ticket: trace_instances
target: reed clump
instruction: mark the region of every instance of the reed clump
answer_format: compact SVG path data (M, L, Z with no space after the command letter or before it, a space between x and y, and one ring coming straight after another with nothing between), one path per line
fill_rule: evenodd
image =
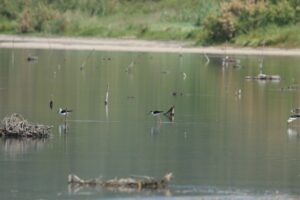
M50 132L51 126L44 125L40 124L34 124L30 122L29 122L25 119L19 114L15 113L10 116L3 119L0 128L0 136L5 137L12 137L21 138L25 137L34 138L45 138L49 136Z

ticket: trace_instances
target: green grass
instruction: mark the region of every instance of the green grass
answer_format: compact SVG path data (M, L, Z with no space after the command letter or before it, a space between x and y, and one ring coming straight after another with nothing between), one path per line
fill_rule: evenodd
M14 21L10 21L4 18L1 18L0 16L0 33L4 33L8 34L11 33L15 33L16 22Z
M67 19L68 23L68 28L65 32L65 35L72 36L87 36L110 37L119 37L140 38L147 39L170 40L183 40L192 39L193 32L198 29L198 27L188 22L182 22L161 20L161 13L155 12L147 15L139 13L136 13L129 16L123 13L119 13L114 15L101 16L103 17L95 16L91 17L80 13L68 13L65 15Z
M254 47L261 46L265 44L266 46L281 47L288 47L292 48L300 46L300 25L289 25L284 27L280 27L273 25L269 26L262 29L255 30L247 34L239 35L241 36L236 37L233 41L234 44L240 46L249 46Z
M220 8L220 2L226 2L223 0L212 0L208 1L204 0L137 0L83 0L79 2L76 0L67 0L63 1L57 0L36 0L18 1L2 0L6 3L0 9L0 33L20 34L24 30L23 34L46 35L80 36L85 37L95 37L134 38L138 38L154 40L186 40L193 41L198 45L213 45L218 44L217 40L223 42L217 38L213 40L208 39L211 31L206 29L207 20L205 20L208 14L213 14L215 19L219 20ZM270 46L287 47L300 47L299 25L292 24L292 23L288 26L279 27L275 25L269 25L263 28L257 28L245 34L249 30L243 31L236 30L234 37L226 41L235 45L256 47L265 44ZM218 25L215 32L218 33ZM38 2L38 6L33 6ZM25 26L26 29L20 29Z

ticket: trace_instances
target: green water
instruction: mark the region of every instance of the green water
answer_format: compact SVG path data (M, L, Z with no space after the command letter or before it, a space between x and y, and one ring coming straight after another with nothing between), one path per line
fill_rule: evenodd
M17 139L0 139L0 189L1 199L99 199L111 198L120 199L142 198L187 199L210 198L233 199L280 198L278 199L299 198L300 174L300 120L288 126L286 122L292 108L300 106L300 90L282 90L290 85L299 84L300 57L265 57L263 72L267 74L277 74L281 76L280 82L246 81L244 76L259 74L260 56L234 56L241 60L241 67L222 67L220 56L210 55L210 63L206 64L205 56L199 54L155 53L129 53L86 51L7 49L0 49L0 119L15 112L22 114L29 121L53 125L51 137L45 140ZM104 179L134 175L145 175L159 178L168 172L173 172L174 178L166 191L114 191L102 188L81 188L75 191L68 188L67 179L68 174L75 174L85 179L100 177ZM168 110L172 105L175 105L175 119L171 121L163 116L158 119L148 114L150 110ZM74 110L68 118L67 129L63 127L63 118L56 113L60 106ZM39 57L37 62L27 62L26 58L29 54ZM104 107L107 84L109 84L109 105ZM53 111L48 107L51 99L54 103ZM235 94L240 88L242 92L240 97Z

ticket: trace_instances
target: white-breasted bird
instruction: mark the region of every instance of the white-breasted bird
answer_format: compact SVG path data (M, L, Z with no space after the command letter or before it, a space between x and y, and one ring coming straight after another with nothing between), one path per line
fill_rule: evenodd
M151 114L153 116L158 116L162 113L164 113L164 111L160 111L154 110L156 111L150 111L149 114Z
M67 116L71 111L72 113L72 110L65 109L59 108L59 109L58 113L63 116Z
M289 123L290 123L298 119L299 117L300 119L300 115L299 114L295 114L290 116L289 117L287 121Z

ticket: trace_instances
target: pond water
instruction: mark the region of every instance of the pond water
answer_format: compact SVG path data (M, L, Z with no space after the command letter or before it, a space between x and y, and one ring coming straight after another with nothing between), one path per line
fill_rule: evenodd
M222 67L221 56L209 55L210 62L201 54L82 51L18 49L0 49L0 119L13 113L19 113L32 122L53 125L51 137L43 140L21 139L0 139L0 189L1 199L130 199L134 198L143 199L271 199L276 198L281 199L300 198L300 120L288 125L287 120L292 108L300 106L300 94L298 89L300 69L300 57L264 57L263 72L267 74L279 74L282 80L275 82L245 80L245 76L259 74L260 56L233 56L241 61L239 67ZM155 191L137 191L111 190L103 188L80 188L73 190L68 187L67 180L68 174L75 174L85 179L100 177L104 179L134 175L145 175L159 178L168 172L172 172L174 177L167 190ZM175 104L175 117L173 121L163 116L155 117L148 114L151 110L167 110ZM57 114L59 107L66 107L74 111L68 116L67 129L64 125L63 118ZM28 55L38 56L38 60L33 63L26 60ZM108 106L103 105L109 84L109 101ZM51 99L54 103L53 111L48 107ZM235 94L241 88L241 95Z

